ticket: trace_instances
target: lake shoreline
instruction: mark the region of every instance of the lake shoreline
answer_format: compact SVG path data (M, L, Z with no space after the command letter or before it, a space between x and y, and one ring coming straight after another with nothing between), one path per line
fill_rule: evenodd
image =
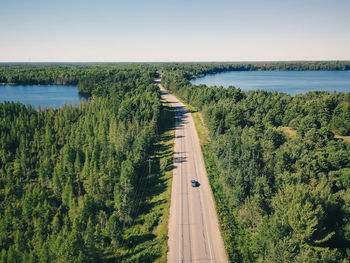
M190 83L194 85L221 86L226 88L230 86L241 89L243 91L251 91L260 90L272 92L282 92L294 96L298 94L304 94L310 91L326 91L330 93L337 92L342 92L346 93L350 92L350 72L347 70L239 70L229 71L200 75L200 77L190 79Z
M281 70L277 69L265 70L260 69L252 70L246 69L248 70L232 70L213 72L209 72L204 74L194 75L191 76L190 81L200 78L202 78L209 75L213 75L226 73L235 72L309 72L307 71L314 72L318 72L322 71L327 72L333 71L338 72L350 72L350 70L344 69L326 70L322 69L310 70L301 70L295 69Z

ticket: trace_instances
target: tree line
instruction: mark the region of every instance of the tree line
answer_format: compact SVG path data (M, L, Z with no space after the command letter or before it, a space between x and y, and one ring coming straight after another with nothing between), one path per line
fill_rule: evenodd
M350 70L350 61L305 61L293 62L288 61L284 62L225 62L227 63L219 62L195 63L191 62L187 63L164 63L156 65L160 68L166 71L180 71L187 76L185 78L191 78L201 76L207 74L212 74L229 71L267 71L278 70L301 71L308 70L341 71Z
M116 63L106 63L102 64L94 63L68 63L64 64L52 63L6 64L0 64L0 83L21 84L78 84L83 93L88 93L91 88L86 85L90 80L104 79L111 75L117 74L120 69L130 70L130 64ZM245 71L268 70L292 70L296 71L307 70L350 70L350 61L305 61L303 62L235 62L187 63L171 63L131 64L133 68L140 68L147 67L160 68L167 71L180 70L189 77L196 77L201 75L229 71Z
M108 79L122 70L125 72L132 70L138 69L142 70L147 67L151 69L152 65L134 64L98 64L76 63L78 64L70 63L63 64L51 63L31 63L27 64L0 64L0 83L5 84L51 84L66 85L70 84L75 85L79 84L83 86L86 85L88 80L95 82L101 80ZM86 91L82 90L83 94Z
M231 262L350 262L350 145L342 140L335 138L335 134L350 135L350 94L313 91L293 97L283 93L261 91L261 90L245 92L232 86L227 88L220 87L192 86L189 81L192 76L217 71L217 65L197 65L193 70L190 65L168 65L163 70L162 85L182 100L201 111L210 134L210 141L204 150L208 174L215 199L226 249ZM313 69L314 63L296 63L295 68ZM296 130L295 134L286 133L285 129ZM326 67L334 67L333 63L325 64ZM284 63L269 66L274 68Z

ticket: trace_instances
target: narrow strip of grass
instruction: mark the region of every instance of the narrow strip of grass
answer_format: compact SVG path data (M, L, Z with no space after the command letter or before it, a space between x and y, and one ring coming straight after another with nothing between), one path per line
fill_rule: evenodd
M152 173L147 178L144 183L142 192L144 200L141 200L142 204L140 208L140 212L138 217L135 221L132 226L125 230L123 237L125 245L121 252L122 256L122 262L166 262L167 252L168 226L168 221L170 205L172 177L174 144L175 128L174 130L175 120L174 113L172 109L166 101L162 101L163 107L161 114L161 135L158 141L154 146L154 153L150 158L152 161Z
M205 126L203 118L201 112L193 112L192 115L196 128L198 136L199 136L200 144L203 152L204 145L205 146L209 143L210 139L209 132L206 126Z
M203 146L206 146L210 140L209 132L206 126L205 126L202 113L195 108L195 107L181 101L186 107L190 112L193 118L198 136L199 137L200 143L203 152Z
M164 172L163 179L166 180L166 191L159 198L166 201L161 205L162 212L162 216L160 219L160 223L154 232L159 238L162 243L160 243L161 248L162 256L154 262L166 262L167 256L168 230L168 225L170 205L172 183L173 171L173 157L174 149L175 127L175 117L174 112L170 105L166 101L162 101L164 106L165 112L164 120L166 124L165 127L166 127L165 131L162 135L163 140L161 142L165 148L169 150L168 154L164 155L163 156L160 162L161 167Z

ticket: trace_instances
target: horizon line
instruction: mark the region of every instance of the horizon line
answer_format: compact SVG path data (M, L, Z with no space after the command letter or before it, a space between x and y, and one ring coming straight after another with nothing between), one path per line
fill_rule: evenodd
M165 63L258 63L256 62L263 63L267 63L290 62L350 62L350 59L330 59L322 60L324 59L316 60L310 60L304 59L306 60L300 59L301 60L295 60L236 60L238 61L230 60L197 60L199 61L193 60L194 61L189 60L159 61L32 61L28 62L22 61L0 61L0 64L43 64L47 63L54 64L86 64L90 63L99 64L109 64L107 63L114 64L126 64L131 63L135 64L138 63L142 64Z

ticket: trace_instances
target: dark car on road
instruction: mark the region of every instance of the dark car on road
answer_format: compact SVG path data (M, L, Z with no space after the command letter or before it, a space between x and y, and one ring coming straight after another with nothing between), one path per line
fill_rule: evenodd
M200 185L199 184L198 181L194 180L191 180L191 183L192 187L196 187Z

